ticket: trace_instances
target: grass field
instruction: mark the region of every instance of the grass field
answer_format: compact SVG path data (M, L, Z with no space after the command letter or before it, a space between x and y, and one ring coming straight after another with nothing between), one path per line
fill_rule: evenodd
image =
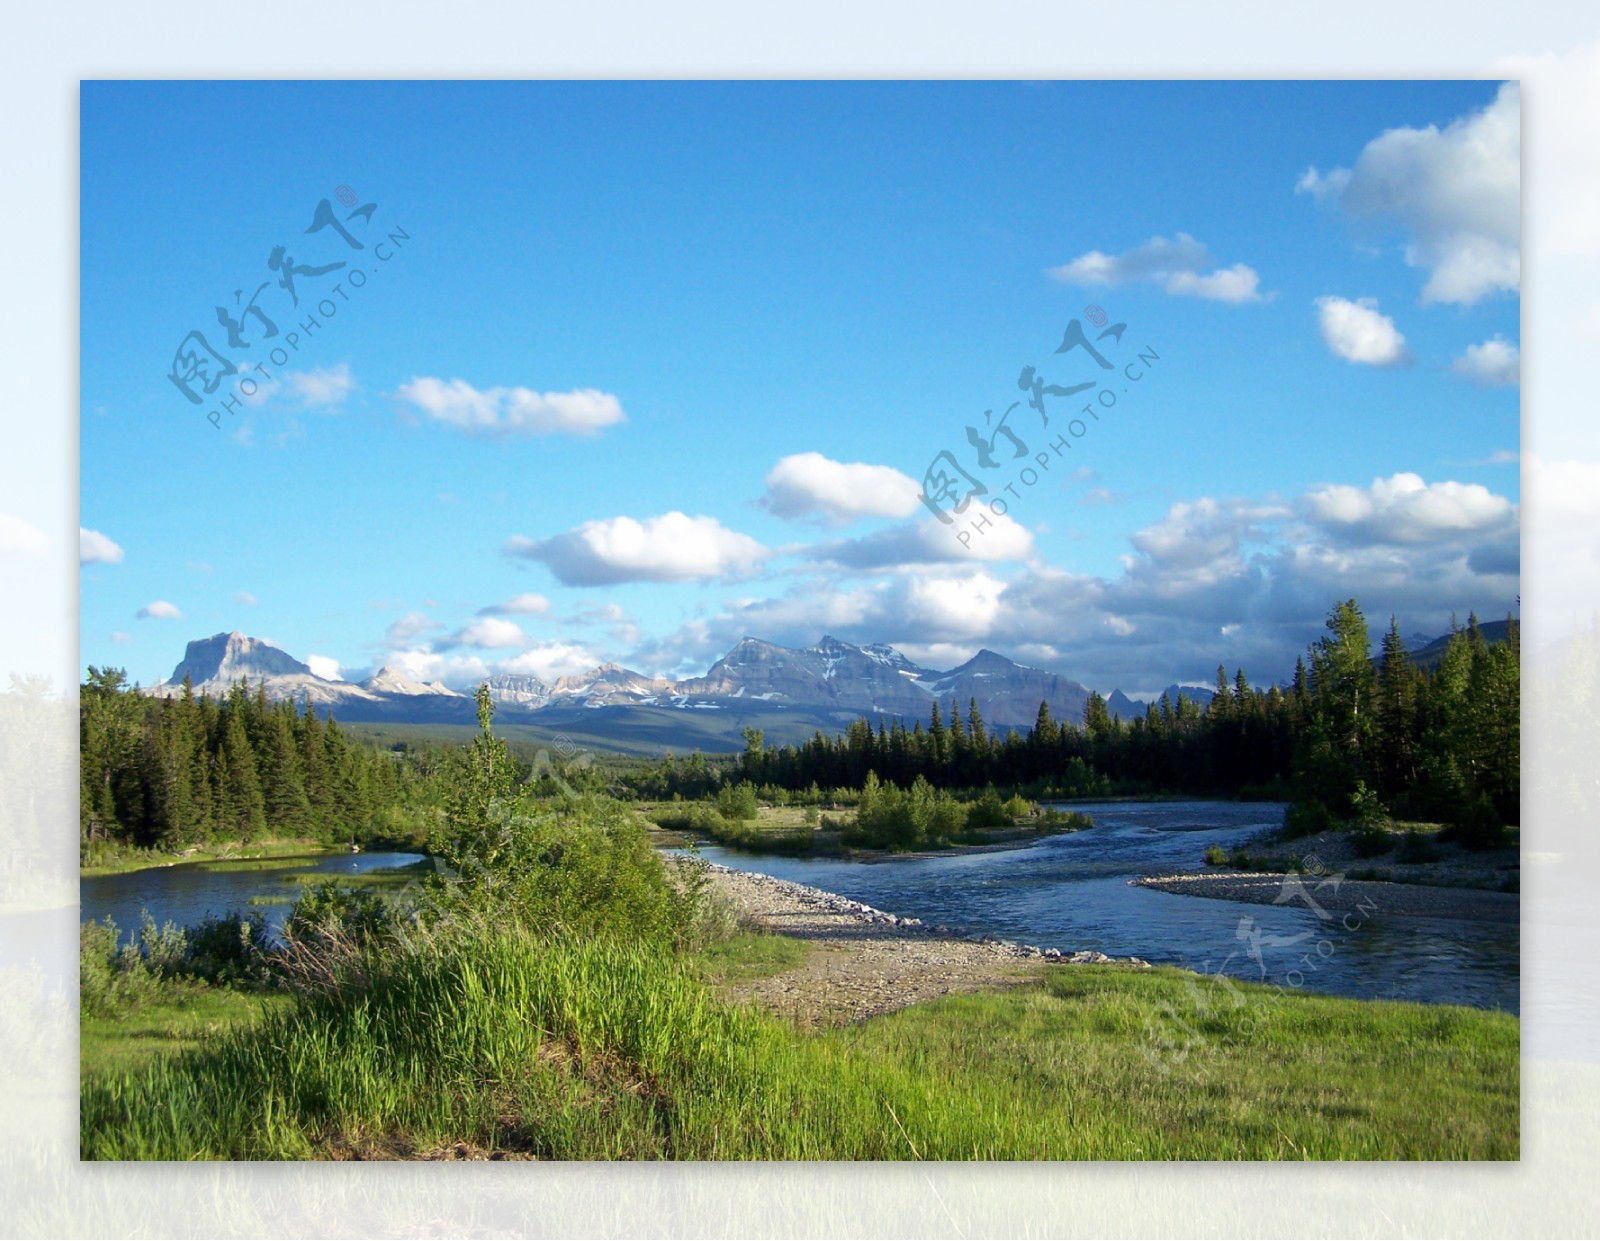
M223 1008L164 1026L156 1015L137 1051L114 1046L122 1039L88 1029L84 1044L81 1151L85 1159L410 1157L460 1144L505 1155L556 1159L1516 1159L1519 1151L1519 1023L1514 1016L1441 1006L1366 1002L1238 985L1212 991L1176 969L1144 972L1056 966L1036 984L1003 992L946 998L851 1027L803 1033L784 1021L716 998L716 982L786 967L795 951L773 936L737 938L713 952L679 956L647 945L603 941L550 945L504 929L421 943L369 962L362 986L286 1002L226 1001ZM219 1035L206 1023L250 1019Z

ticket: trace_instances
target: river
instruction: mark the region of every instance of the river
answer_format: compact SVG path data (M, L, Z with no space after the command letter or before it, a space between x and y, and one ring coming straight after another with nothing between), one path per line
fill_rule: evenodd
M274 938L287 919L292 902L304 891L307 882L361 877L360 882L370 882L378 872L394 871L428 861L422 854L405 852L311 854L258 860L185 863L80 879L80 918L85 921L112 918L125 937L138 930L143 912L148 911L158 925L170 921L182 927L231 912L263 920Z
M1301 901L1275 907L1171 894L1128 884L1143 875L1200 869L1207 845L1233 846L1282 823L1282 804L1206 802L1109 803L1071 806L1093 818L1097 826L1081 832L1047 838L1025 849L872 862L773 857L708 846L697 851L708 860L821 888L903 916L1062 950L1090 949L1254 981L1354 997L1398 999L1520 1011L1518 925L1385 915L1381 907L1362 917L1324 917Z

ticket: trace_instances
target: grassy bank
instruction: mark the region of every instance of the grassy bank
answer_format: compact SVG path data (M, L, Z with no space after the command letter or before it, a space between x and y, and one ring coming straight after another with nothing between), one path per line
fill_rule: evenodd
M228 1033L248 1027L269 1012L290 1008L294 999L285 993L264 993L195 984L164 987L156 997L130 1011L109 1015L83 1014L80 1023L80 1070L85 1079L142 1071L160 1059L193 1050Z
M1021 991L949 998L840 1031L800 1032L772 1016L720 1002L706 978L755 955L731 949L722 964L629 941L546 942L503 928L421 940L359 962L339 989L305 994L191 1051L87 1070L80 1113L84 1159L411 1157L457 1145L527 1157L735 1159L1516 1158L1518 1154L1518 1021L1503 1014L1238 988L1197 991L1195 975L1058 966Z
M235 842L223 842L189 847L176 851L149 849L98 842L88 847L90 851L80 867L80 877L92 877L130 872L185 863L254 860L333 852L336 847L326 842L305 838L269 838L242 844Z
M996 816L998 821L965 826L944 837L911 836L903 843L872 845L858 830L853 813L840 814L801 807L763 805L750 810L747 817L725 814L710 802L695 803L639 803L634 808L656 826L658 844L673 848L708 839L744 852L785 856L859 858L921 855L928 852L953 853L972 848L1024 847L1048 836L1083 830L1094 825L1089 816L1047 810L1033 816L1022 810Z
M241 844L237 842L217 842L171 851L99 842L88 847L89 851L80 865L80 879L190 863L218 864L259 862L263 860L335 854L348 851L348 844L303 837L272 837ZM426 849L420 837L362 841L364 851L385 851L420 852Z

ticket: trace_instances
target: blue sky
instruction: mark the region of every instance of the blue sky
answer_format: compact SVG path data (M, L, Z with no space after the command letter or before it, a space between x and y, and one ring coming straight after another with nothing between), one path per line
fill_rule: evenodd
M744 634L803 645L823 635L893 643L924 663L949 667L985 645L1107 690L1147 691L1240 665L1257 681L1284 677L1335 601L1354 595L1377 624L1396 612L1405 633L1440 633L1453 612L1503 616L1518 595L1518 91L1494 82L1250 83L351 83L86 83L82 90L81 658L153 683L170 673L189 638L238 628L352 679L385 663L460 686L500 669L554 677L610 658L647 672L698 673ZM188 403L168 377L177 344L197 328L223 356L271 371L252 401ZM983 471L964 431L1014 402L1026 364L1052 384L1098 387L1048 404L1051 432L1025 404L1008 416L1029 455ZM944 449L992 490L946 527L915 498L931 460ZM243 321L250 347L229 349L214 310L268 282L257 301L284 335L319 317L286 367L271 363L258 320ZM1092 305L1128 327L1103 347L1113 371L1055 347ZM1014 472L1064 435L1075 408L1114 384L1118 400L1027 486ZM346 261L336 273L297 276L298 309L267 262L280 244L305 268ZM364 249L306 229L325 198ZM1009 481L1018 489L964 547L955 537Z

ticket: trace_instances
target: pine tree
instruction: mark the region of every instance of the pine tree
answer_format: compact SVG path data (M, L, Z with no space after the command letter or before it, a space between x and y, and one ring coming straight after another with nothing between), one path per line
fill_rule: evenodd
M230 837L246 843L265 834L266 822L263 796L253 751L250 746L243 711L228 710L226 720L220 764L221 772L220 827Z

